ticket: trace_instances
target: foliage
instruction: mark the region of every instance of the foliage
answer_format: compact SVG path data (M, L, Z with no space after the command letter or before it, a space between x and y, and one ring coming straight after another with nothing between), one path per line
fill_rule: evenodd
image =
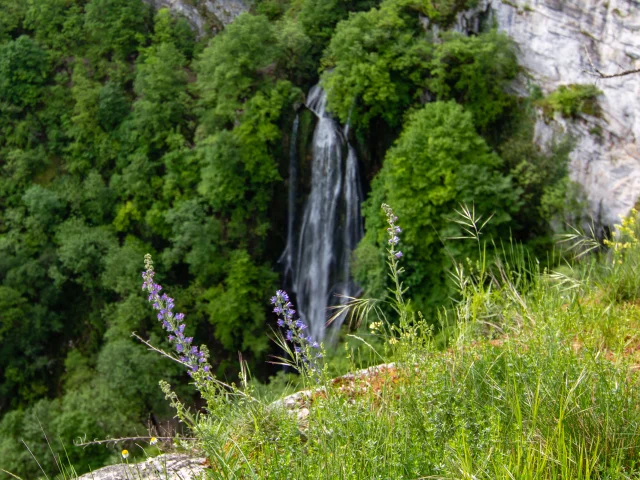
M279 53L274 26L263 16L254 16L243 13L227 29L214 39L203 53L198 66L198 81L197 86L200 96L200 107L203 114L203 123L211 130L232 125L243 110L243 104L266 84L270 84L274 80L268 73L274 66Z
M90 50L93 55L104 57L118 61L124 61L131 55L136 53L138 47L148 31L151 10L144 2L120 0L91 0L85 7L85 28L90 44Z
M440 100L454 99L473 114L474 122L479 130L483 130L498 119L503 112L513 105L514 97L508 93L508 86L519 71L513 42L502 33L493 30L483 35L468 37L452 32L444 35L443 42L436 46L430 68L432 77L427 84L430 91Z
M569 154L574 146L570 137L560 137L552 139L545 152L534 140L536 113L530 100L520 99L517 106L508 117L508 123L501 133L502 141L498 141L497 151L503 160L506 168L511 174L513 183L520 191L520 201L524 207L513 213L513 223L511 229L514 238L525 243L531 248L536 256L545 256L545 250L551 248L554 241L553 234L566 230L569 225L580 225L585 221L584 214L586 210L584 195L579 185L568 179Z
M317 60L332 36L336 26L340 21L345 19L349 16L349 12L366 11L376 6L380 0L302 0L297 10L297 17L305 33L310 39L313 45L311 55Z
M600 116L600 109L596 99L602 92L593 84L586 85L580 84L571 84L569 85L562 85L545 97L540 103L544 113L547 118L552 118L554 113L560 113L563 117L568 118L575 117L581 113L594 116Z
M612 237L603 241L604 245L609 248L608 268L610 272L608 277L615 280L608 283L603 282L602 288L607 294L611 301L619 302L634 301L640 294L640 283L637 277L640 247L640 229L638 225L638 210L634 207L628 216L622 218L620 224L616 225Z
M386 2L379 8L353 15L339 25L323 59L326 70L323 76L323 84L327 90L329 107L344 122L351 120L354 124L366 126L372 118L378 116L393 124L400 121L402 112L411 104L427 72L427 64L432 48L427 42L416 34L418 20L416 15L409 16L394 5Z
M428 5L420 7L413 2L389 1L382 2L380 8L355 14L338 26L323 60L325 71L322 78L328 93L329 107L344 122L349 121L366 128L373 118L381 118L391 125L399 124L403 113L409 106L419 104L425 97L432 96L439 100L455 99L473 113L476 126L483 131L513 104L514 98L505 88L519 71L512 42L503 34L493 31L470 37L450 32L442 33L442 41L430 43L425 37L419 14L428 15Z
M360 337L365 351L380 356L384 365L332 380L320 375L320 385L310 388L292 404L282 398L274 403L257 396L247 380L239 387L229 386L226 395L207 396L209 414L195 419L166 384L162 387L182 420L189 423L213 466L226 477L254 476L258 478L337 478L347 471L350 478L577 478L635 478L639 472L634 440L640 428L638 409L628 408L639 400L635 381L630 375L637 357L628 350L628 335L636 330L640 315L637 304L614 301L604 306L599 300L601 285L618 282L606 260L583 264L571 263L567 273L543 271L519 246L511 245L491 261L478 234L473 237L474 248L481 252L477 268L470 271L454 260L459 298L453 305L445 351L437 348L432 335L421 316L411 313L403 297L403 261L404 237L410 232L399 228L397 216L384 204L387 223L389 273L395 284L390 302L396 318L376 317L374 305L381 299L354 300L349 309L369 304L361 320L376 319ZM291 306L284 291L272 299L280 313L291 323ZM467 217L459 218L472 232L479 232L483 226ZM635 220L627 220L622 230L635 232ZM358 367L352 351L346 350L353 371ZM383 342L385 350L371 352L376 339ZM637 257L639 251L625 248L626 253Z
M489 150L485 142L475 131L471 115L454 102L435 102L427 105L410 116L395 146L389 150L383 167L372 183L372 192L364 210L366 221L366 235L356 251L356 277L367 290L379 294L384 292L386 283L385 274L372 279L372 273L367 267L369 255L379 256L372 247L385 248L384 223L374 203L382 198L394 204L398 216L404 219L406 233L404 253L407 272L404 282L412 291L411 298L420 310L438 305L438 299L446 298L451 292L446 280L448 254L441 242L448 237L456 237L464 234L451 219L461 202L475 205L476 210L486 216L493 215L487 235L496 235L508 224L512 213L518 209L518 191L513 188L511 178L500 173L501 159Z
M19 111L26 107L32 107L39 101L43 85L47 80L49 69L47 53L31 38L23 35L17 39L6 43L0 47L0 95L2 99L2 110L10 112L15 109Z
M33 423L35 408L49 437L69 445L80 435L96 438L141 432L150 416L160 423L171 418L163 402L158 403L157 378L174 379L179 375L161 359L148 359L145 347L128 339L132 330L155 339L159 331L127 279L137 274L139 255L146 250L157 251L175 270L166 281L185 293L185 307L192 316L190 335L210 340L217 349L214 364L216 369L234 371L237 349L246 350L248 360L265 355L267 343L261 334L268 317L264 299L276 279L263 243L270 230L269 206L279 177L276 158L281 116L300 95L290 82L259 71L264 37L256 36L255 55L247 60L231 84L209 65L197 80L192 63L194 53L203 47L183 20L162 9L153 16L144 2L44 0L20 9L15 1L0 13L12 38L2 37L0 134L0 292L2 296L0 367L4 374L0 384L1 466L32 479L37 475L18 440L24 437L40 458L47 447ZM248 29L242 29L243 20L255 28L258 17L239 18L237 32L219 36L195 63L225 67L234 65ZM209 81L245 105L243 118L209 125L209 93L195 95ZM72 448L69 454L80 473L111 459L111 450L93 446L85 450ZM267 33L277 44L273 26L261 22L255 32ZM275 46L269 63L281 61ZM53 459L45 467L51 473Z

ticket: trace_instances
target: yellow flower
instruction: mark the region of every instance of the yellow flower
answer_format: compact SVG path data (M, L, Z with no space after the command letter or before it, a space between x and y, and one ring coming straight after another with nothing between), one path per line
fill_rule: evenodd
M154 445L158 443L158 439L156 437L152 437L150 440L150 445Z
M126 459L129 457L129 453L128 450L124 449L121 453L123 458Z
M394 344L398 343L398 340L395 338L393 337L389 339L389 343L393 345Z

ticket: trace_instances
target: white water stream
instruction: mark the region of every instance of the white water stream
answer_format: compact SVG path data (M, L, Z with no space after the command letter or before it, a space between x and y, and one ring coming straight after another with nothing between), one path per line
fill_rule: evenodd
M356 287L351 279L350 264L351 253L363 235L360 207L362 196L358 174L358 163L355 149L348 142L338 123L326 111L326 94L320 86L316 85L309 92L306 105L317 117L318 121L313 135L311 177L311 190L306 202L298 234L295 234L295 222L301 219L296 218L295 207L297 191L297 159L295 153L298 119L294 123L292 138L287 245L282 257L285 264L285 276L289 279L297 298L297 309L302 320L309 326L311 336L318 341L323 341L327 336L326 320L332 315L328 307L345 302L339 295L353 296L356 292ZM336 332L344 319L339 317L331 326L331 332Z

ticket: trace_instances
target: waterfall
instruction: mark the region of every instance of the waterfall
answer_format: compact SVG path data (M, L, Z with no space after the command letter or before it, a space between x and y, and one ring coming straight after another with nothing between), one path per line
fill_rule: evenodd
M358 173L358 163L355 149L349 143L339 125L326 111L326 93L318 84L309 91L306 107L316 115L318 120L313 136L311 175L311 190L307 199L297 237L294 233L295 203L296 189L289 197L289 227L287 243L283 259L291 274L292 291L296 293L298 311L302 320L309 326L311 336L319 342L326 338L326 322L329 315L328 307L342 302L336 295L354 295L356 291L350 273L350 255L363 234L360 204L362 197ZM338 330L344 319L339 317L331 327L334 333ZM296 170L291 170L292 177Z
M293 280L295 251L294 234L296 210L298 166L297 149L297 141L299 125L299 115L295 116L290 140L289 159L289 176L287 238L286 248L280 258L279 262L284 263L284 278L286 282Z

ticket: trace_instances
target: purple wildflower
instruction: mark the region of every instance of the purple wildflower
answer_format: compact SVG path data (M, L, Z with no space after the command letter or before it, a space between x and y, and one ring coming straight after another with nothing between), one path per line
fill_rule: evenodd
M388 250L390 256L393 261L396 259L400 259L403 255L401 251L396 251L396 247L399 243L400 239L398 236L402 231L402 230L396 223L398 219L394 214L391 208L387 204L383 204L382 207L386 215L389 226L387 230L389 237L388 242L390 246Z
M311 350L320 348L318 342L313 341L312 336L306 336L302 333L307 329L307 325L300 319L294 320L293 317L295 311L287 293L282 290L278 290L275 297L272 297L271 302L275 306L274 312L283 317L277 320L278 326L282 328L287 327L285 335L285 340L293 344L293 350L298 360L307 365L311 372L317 374L318 370L314 363L309 360L312 358L321 358L317 356L313 356Z
M174 299L169 297L165 294L159 295L162 287L153 281L155 274L151 257L148 253L145 257L145 263L146 271L142 272L143 284L141 288L149 293L148 299L156 311L158 311L157 317L162 323L163 328L169 332L173 332L168 338L170 342L174 344L177 352L181 354L177 359L189 369L188 374L192 375L200 370L206 373L210 372L210 367L207 362L208 352L206 352L206 347L202 347L202 351L195 346L191 346L193 338L184 336L184 332L186 325L180 322L185 318L183 313L174 314L172 310L175 308ZM196 377L197 381L202 378L211 379L210 374L203 377Z
M289 298L287 293L283 290L278 290L276 293L278 299L280 299L285 302L289 302ZM287 305L290 306L290 305L291 304Z

